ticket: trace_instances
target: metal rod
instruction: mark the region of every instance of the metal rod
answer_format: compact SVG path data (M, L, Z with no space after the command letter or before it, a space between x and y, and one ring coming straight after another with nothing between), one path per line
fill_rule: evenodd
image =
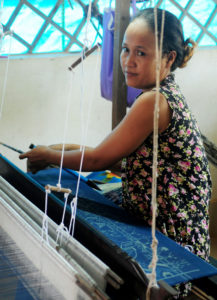
M1 145L10 149L21 154L25 153L24 152L20 150L8 145L4 143L0 142L0 146Z
M82 54L82 58L81 57L76 60L68 69L71 71L73 71L71 70L77 66L77 65L81 63L82 60L83 60L96 50L100 45L98 42L96 45L89 50L84 51Z

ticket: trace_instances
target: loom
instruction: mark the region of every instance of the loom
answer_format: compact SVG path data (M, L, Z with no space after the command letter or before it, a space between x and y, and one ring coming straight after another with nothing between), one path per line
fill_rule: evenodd
M24 173L4 157L0 155L1 217L1 223L2 229L1 240L5 240L4 236L7 235L7 240L13 240L22 250L27 257L25 261L33 259L34 267L38 269L37 281L43 282L45 286L33 283L28 289L28 278L18 278L20 283L33 294L44 289L44 296L49 291L55 294L57 299L59 294L61 299L145 299L145 292L147 287L149 270L148 265L151 259L151 236L150 229L129 216L126 212L109 201L97 190L82 182L80 189L74 237L60 246L56 244L55 239L57 227L61 221L63 207L64 203L61 195L55 192L49 195L48 205L49 225L49 245L41 240L41 228L44 206L45 182L51 184L56 181L58 174L58 169L52 169L41 171L34 175ZM159 241L158 252L159 259L157 270L158 287L152 291L152 299L166 299L175 293L173 285L190 280L194 283L195 287L203 290L215 299L217 286L216 281L217 269L194 255L157 231L157 237ZM65 172L62 179L65 187L72 188L72 194L77 179L74 173ZM67 207L65 218L65 225L67 226L70 218L69 207ZM65 288L61 287L62 277L66 275ZM1 252L8 247L7 243L2 243ZM55 289L48 287L55 285ZM3 257L9 260L4 253ZM41 254L43 250L43 261ZM41 271L40 266L44 266Z
M34 205L24 196L8 182L2 177L0 177L0 206L1 232L0 230L1 244L0 250L1 256L1 270L0 299L23 299L24 295L28 299L109 299L104 290L108 282L117 288L122 283L122 279L118 276L105 264L83 246L76 240L72 238L67 239L67 242L59 247L55 241L57 225L49 218L49 244L41 239L41 227L43 216L43 212ZM6 176L4 167L2 170Z
M49 217L49 244L41 239L41 226L43 218L44 198L44 186L52 181L56 182L57 170L52 169L33 176L25 174L5 158L1 156L0 161L0 191L1 245L0 249L1 257L1 274L0 297L14 299L111 299L144 299L148 281L148 263L151 258L150 246L151 242L150 228L144 226L128 215L123 210L108 202L106 198L98 192L92 189L84 182L79 195L78 212L76 220L75 237L67 239L61 246L56 243L56 232L61 221L63 205L63 198L57 193L53 193L49 197L48 213ZM214 277L217 273L217 269L200 259L161 234L157 232L157 237L159 241L159 266L157 271L158 287L152 290L151 299L164 299L175 294L173 285L191 280L197 285L210 287L207 293L215 298L216 285ZM65 173L63 182L72 184L77 180L76 174L74 179ZM65 221L67 226L70 218L69 207L68 206ZM75 64L68 68L71 70L77 65Z

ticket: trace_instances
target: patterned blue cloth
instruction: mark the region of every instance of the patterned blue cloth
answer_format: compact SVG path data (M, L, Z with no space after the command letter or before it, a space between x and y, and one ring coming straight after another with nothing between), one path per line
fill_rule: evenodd
M126 211L110 201L99 192L94 190L82 180L80 188L80 195L84 198L79 198L77 215L87 222L97 231L114 244L118 246L130 256L137 261L145 273L151 272L148 268L151 260L152 254L150 246L151 244L151 228L143 225L129 215ZM217 274L217 268L214 267L182 247L172 240L168 238L159 232L155 232L159 243L158 248L157 280L165 280L169 285L174 285L188 280L190 281L198 278L211 276ZM39 189L43 189L43 186L47 184L56 184L58 177L58 169L53 169L41 171L34 175L27 174L23 172L6 159L0 155L0 158L10 165L20 177L25 177L30 182L36 185ZM72 174L63 172L62 179L62 187L71 188L74 192L77 181L76 173ZM60 198L53 195L53 201L57 202L61 202ZM5 168L2 172L6 172ZM62 202L62 206L65 204Z
M119 247L139 263L145 273L150 273L149 265L152 257L151 244L152 240L151 235L151 228L140 223L126 212L126 211L107 199L104 195L88 186L83 180L80 187L78 206L77 214L94 228ZM159 232L155 232L159 243L158 249L157 280L165 280L168 284L173 285L188 281L202 277L216 275L217 269ZM55 183L58 172L57 168L41 171L36 174L31 176L42 185ZM62 186L74 190L77 182L76 173L70 176L68 172L63 172L62 179Z

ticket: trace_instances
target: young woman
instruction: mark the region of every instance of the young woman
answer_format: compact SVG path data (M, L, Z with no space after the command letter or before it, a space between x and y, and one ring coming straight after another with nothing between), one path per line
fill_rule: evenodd
M182 27L178 19L166 10L165 19L162 56L160 70L159 134L157 193L158 208L157 215L157 228L166 235L204 259L208 259L209 254L208 213L208 204L211 192L211 184L208 163L203 146L199 129L195 120L189 109L184 97L174 79L173 71L177 68L184 67L193 54L194 42L189 39L184 41ZM127 28L123 40L123 45L120 60L127 85L144 90L142 94L138 97L129 112L122 121L107 138L95 148L86 148L84 158L83 171L92 171L108 169L122 161L123 207L150 225L152 220L151 197L153 146L153 116L156 94L156 62L154 24L154 10L150 8L142 11L133 19ZM27 158L33 167L40 168L40 164L60 164L61 153L57 147L40 146L20 156L21 159ZM64 155L64 167L78 170L80 163L81 153L75 145L68 145ZM157 12L159 31L161 26L162 12L159 8Z

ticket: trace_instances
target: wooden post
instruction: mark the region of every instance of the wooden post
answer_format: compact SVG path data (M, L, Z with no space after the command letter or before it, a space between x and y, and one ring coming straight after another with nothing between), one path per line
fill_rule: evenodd
M129 9L130 7L130 0L116 0L115 13L115 22L114 39L113 62L113 84L112 107L112 128L116 127L116 126L122 119L126 115L127 101L127 88L125 82L124 76L121 69L120 64L120 56L123 38L125 30L129 23L130 17Z

